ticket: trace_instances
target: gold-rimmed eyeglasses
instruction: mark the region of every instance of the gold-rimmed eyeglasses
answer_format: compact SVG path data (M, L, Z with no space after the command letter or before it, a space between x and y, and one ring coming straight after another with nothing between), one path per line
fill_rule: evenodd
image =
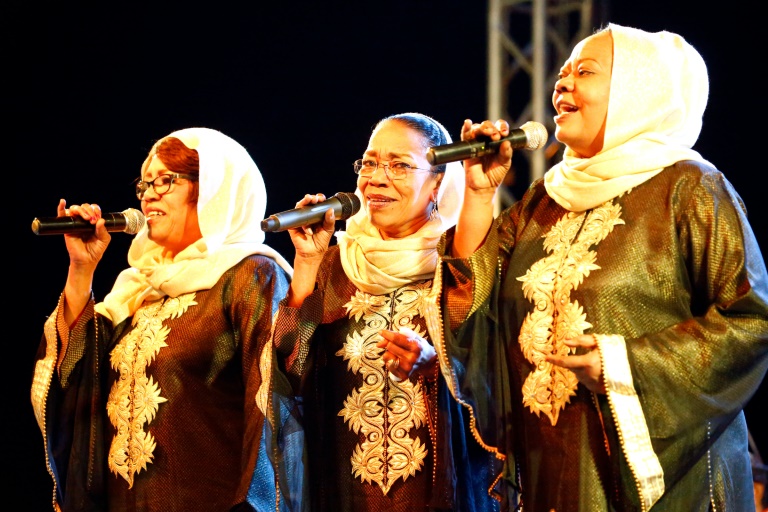
M355 173L362 177L368 178L372 176L378 167L383 167L386 175L389 180L397 180L405 178L409 173L420 172L436 172L431 169L428 169L415 167L410 164L401 161L381 162L371 159L358 159L353 164Z

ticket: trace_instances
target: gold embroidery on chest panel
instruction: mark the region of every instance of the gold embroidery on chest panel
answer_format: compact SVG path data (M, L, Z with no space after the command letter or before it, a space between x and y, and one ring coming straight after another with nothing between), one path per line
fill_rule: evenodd
M110 354L111 367L120 375L111 388L107 404L108 417L116 430L108 455L108 463L111 471L125 479L132 488L135 474L147 469L147 464L151 463L156 445L154 438L145 428L154 418L160 404L166 401L157 383L147 376L147 369L162 348L167 346L165 341L171 330L162 324L166 319L178 317L194 304L195 292L178 297L155 301L139 308L133 316L131 331L122 338Z
M428 449L420 440L409 435L410 431L424 425L427 419L427 406L422 387L419 383L407 380L397 383L388 378L388 372L381 358L384 350L375 346L382 338L379 333L382 329L398 331L400 327L408 327L426 340L427 333L413 321L415 316L422 316L422 307L431 287L431 281L402 287L390 294L377 296L358 291L345 306L350 318L356 321L363 319L362 328L349 334L342 349L335 354L347 361L349 370L362 376L362 385L350 393L339 413L353 432L363 435L364 439L355 447L351 460L354 476L365 482L377 484L385 495L398 478L406 479L422 469Z
M578 382L573 372L548 363L544 358L549 354L567 355L571 349L562 341L581 334L592 325L586 321L586 315L578 301L571 302L570 295L591 272L600 268L596 263L597 252L589 249L606 238L616 224L625 224L621 217L621 207L609 201L591 211L579 213L570 212L563 216L544 237L544 248L548 255L533 264L525 275L517 278L521 282L524 295L535 306L523 321L519 341L523 354L535 367L523 384L523 404L538 416L542 413L548 417L552 425L556 424L560 412L575 394Z

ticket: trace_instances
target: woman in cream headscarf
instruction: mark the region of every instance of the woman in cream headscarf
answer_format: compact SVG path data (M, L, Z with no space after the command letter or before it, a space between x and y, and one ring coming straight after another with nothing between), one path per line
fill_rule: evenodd
M288 368L303 405L308 450L309 490L312 512L414 511L418 510L499 511L496 481L504 456L474 436L473 411L452 399L436 358L431 336L440 329L433 278L438 258L437 246L444 231L455 224L463 193L463 172L459 163L430 167L427 158L428 148L452 141L444 127L430 117L414 112L387 117L376 124L362 158L354 163L358 178L356 191L363 207L346 222L346 230L337 233L338 244L329 248L334 230L334 210L327 211L324 224L289 230L296 250L294 281L275 322L275 348L287 356ZM305 195L297 207L324 201L325 195Z
M564 159L533 184L522 199L500 215L492 229L492 195L511 164L511 148L505 143L498 155L466 161L467 195L454 237L448 239L449 268L478 283L474 293L478 313L468 317L458 332L446 331L447 345L464 347L480 342L505 355L510 379L489 391L489 400L500 410L513 480L520 480L525 511L692 510L746 510L754 508L743 406L755 392L768 367L768 275L739 196L720 171L691 149L699 134L708 94L707 69L699 53L679 35L667 32L654 33L613 24L579 43L560 71L553 95L557 139L565 145ZM466 123L461 134L466 140L485 135L497 140L509 132L506 122Z
M286 294L292 269L282 257L266 245L260 223L266 208L266 193L261 174L244 147L222 133L205 127L175 131L154 144L142 167L136 190L146 222L134 237L128 253L129 268L121 272L104 302L95 303L90 290L94 272L111 239L96 203L66 207L64 199L59 202L58 215L79 216L94 225L93 233L64 235L70 258L69 275L58 305L46 323L35 372L31 399L47 445L46 466L54 481L54 506L61 510L158 511L183 510L277 510L282 498L276 493L278 461L270 461L267 455L276 441L265 422L273 361L264 356L278 302Z

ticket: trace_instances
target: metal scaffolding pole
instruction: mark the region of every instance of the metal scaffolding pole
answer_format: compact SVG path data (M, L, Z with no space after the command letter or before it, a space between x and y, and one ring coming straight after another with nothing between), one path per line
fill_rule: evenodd
M568 57L574 45L593 31L593 0L488 0L487 34L488 78L488 119L506 119L513 128L532 120L542 123L550 134L550 142L545 149L531 152L522 151L528 171L528 183L543 176L551 161L558 152L559 145L552 135L554 131L553 108L550 103L551 91L561 65ZM497 195L497 213L516 200L510 189L504 184Z

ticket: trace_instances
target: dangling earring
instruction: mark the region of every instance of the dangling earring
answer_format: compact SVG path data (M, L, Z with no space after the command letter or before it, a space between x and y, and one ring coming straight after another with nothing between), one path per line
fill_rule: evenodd
M437 201L433 201L432 206L432 208L429 216L430 220L434 220L438 218L439 216Z

